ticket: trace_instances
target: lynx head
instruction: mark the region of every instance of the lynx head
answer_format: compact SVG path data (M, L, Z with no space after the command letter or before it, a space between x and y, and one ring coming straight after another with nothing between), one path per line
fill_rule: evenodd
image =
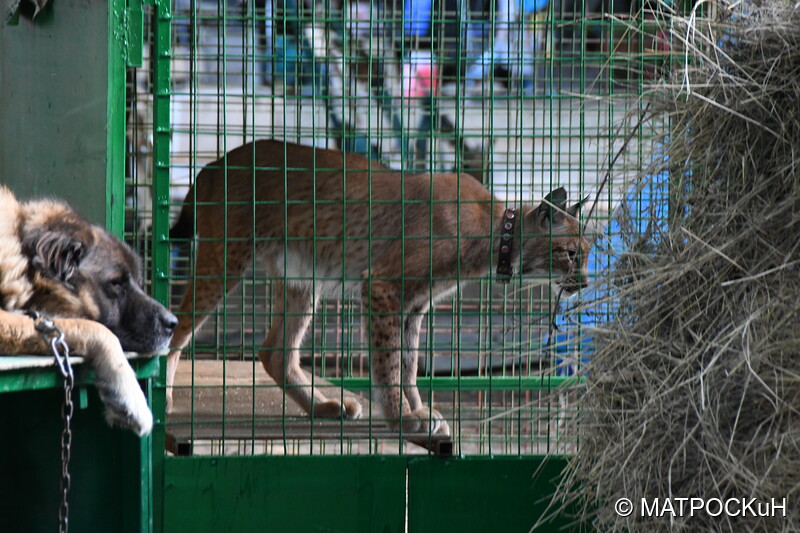
M523 214L521 256L521 272L523 276L529 276L545 280L552 279L553 285L561 288L568 295L586 287L588 278L587 267L589 251L589 243L583 238L578 215L584 200L571 206L567 206L567 194L563 187L555 190L548 194L540 205L534 208L526 208Z

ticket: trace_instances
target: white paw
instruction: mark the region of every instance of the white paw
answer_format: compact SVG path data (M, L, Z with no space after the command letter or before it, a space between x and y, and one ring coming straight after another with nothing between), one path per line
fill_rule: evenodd
M320 403L314 404L314 416L320 418L334 419L355 420L361 418L362 410L361 404L355 399L345 397L343 403L338 400L330 400Z
M150 433L153 425L153 417L144 395L136 380L121 387L106 386L101 383L97 384L100 396L105 405L105 418L109 425L130 429L140 437Z
M437 410L424 407L423 408L403 416L403 428L404 432L413 433L421 433L429 435L439 435L446 436L450 435L449 426L443 416Z

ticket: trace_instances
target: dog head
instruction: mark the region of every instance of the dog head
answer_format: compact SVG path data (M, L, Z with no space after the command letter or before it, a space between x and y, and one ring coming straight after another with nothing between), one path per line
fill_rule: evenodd
M534 208L529 208L524 212L522 258L522 274L546 279L555 275L554 286L563 290L568 296L587 286L588 276L587 266L590 247L582 233L578 215L583 201L568 207L565 188L558 188L546 196L541 204Z
M101 228L90 224L65 205L53 202L41 201L25 204L27 215L20 229L23 254L27 257L33 285L33 296L25 307L43 312L55 317L84 318L96 321L108 327L119 339L124 350L149 353L160 351L168 345L177 323L176 317L142 290L142 263L129 246Z

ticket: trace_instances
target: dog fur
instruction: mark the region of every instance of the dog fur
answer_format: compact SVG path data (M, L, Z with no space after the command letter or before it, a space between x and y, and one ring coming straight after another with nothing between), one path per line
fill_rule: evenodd
M168 345L177 322L177 318L141 289L142 268L140 260L128 246L100 227L90 224L64 203L46 199L20 203L7 187L0 186L0 353L8 355L36 354L49 355L51 351L34 327L34 321L20 311L38 311L51 318L64 334L72 354L85 356L98 375L96 384L105 405L106 418L109 424L129 428L139 435L150 433L153 420L143 393L122 350L149 353L160 351Z

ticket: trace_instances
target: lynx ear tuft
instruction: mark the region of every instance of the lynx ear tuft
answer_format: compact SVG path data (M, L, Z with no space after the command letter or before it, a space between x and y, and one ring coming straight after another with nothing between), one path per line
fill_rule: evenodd
M567 208L566 212L571 216L577 218L579 212L584 204L588 203L592 195L587 195L587 196L575 204Z
M565 215L560 209L564 209L564 204L566 204L567 196L566 190L562 187L559 188L552 191L544 197L544 201L536 208L536 214L537 218L541 217L544 224L549 219L552 224L560 224Z

